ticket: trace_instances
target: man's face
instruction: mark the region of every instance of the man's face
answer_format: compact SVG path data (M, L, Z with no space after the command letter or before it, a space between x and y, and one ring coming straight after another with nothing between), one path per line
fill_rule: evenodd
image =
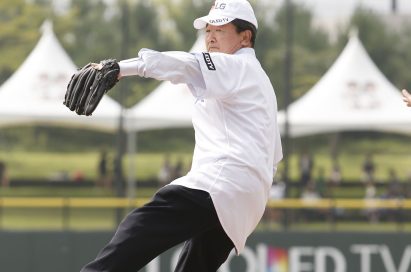
M235 26L231 23L220 26L215 26L208 24L206 28L206 47L209 52L217 52L229 54L233 54L242 47L241 43L243 39L242 34L237 32Z

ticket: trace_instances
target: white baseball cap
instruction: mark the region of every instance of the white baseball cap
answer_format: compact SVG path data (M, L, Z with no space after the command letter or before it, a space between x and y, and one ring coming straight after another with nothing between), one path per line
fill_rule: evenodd
M205 28L207 24L218 26L227 24L236 19L240 19L248 22L252 24L258 29L258 23L252 7L250 3L246 0L216 0L210 11L208 15L196 19L193 24L195 29L201 29Z

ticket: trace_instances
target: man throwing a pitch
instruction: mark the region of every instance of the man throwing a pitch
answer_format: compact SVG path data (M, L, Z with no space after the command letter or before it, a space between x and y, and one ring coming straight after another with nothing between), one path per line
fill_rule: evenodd
M81 272L136 272L161 253L185 241L175 272L206 272L217 271L234 248L238 255L244 249L247 237L252 233L264 213L274 174L282 157L281 141L277 121L277 103L274 89L256 57L254 47L258 24L250 3L246 0L217 0L208 14L194 21L194 28L206 30L205 43L208 52L198 53L174 52L161 52L145 49L140 50L137 58L118 62L119 79L129 76L138 76L187 84L196 101L192 118L196 140L191 169L187 175L173 181L159 190L148 204L131 212L121 223L112 239L101 251L95 259L83 268Z

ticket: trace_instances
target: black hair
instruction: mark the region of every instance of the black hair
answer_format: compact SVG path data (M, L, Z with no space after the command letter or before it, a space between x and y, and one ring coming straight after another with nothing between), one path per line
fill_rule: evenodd
M256 39L257 32L257 28L251 23L247 21L240 19L236 19L231 22L236 28L237 33L240 33L247 30L250 30L252 34L251 39L252 47L254 47Z

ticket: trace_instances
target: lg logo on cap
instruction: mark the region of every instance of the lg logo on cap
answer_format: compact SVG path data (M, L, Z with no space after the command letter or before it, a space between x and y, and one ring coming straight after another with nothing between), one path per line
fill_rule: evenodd
M216 1L214 5L214 9L218 9L223 10L225 9L227 4L225 3L223 3Z

